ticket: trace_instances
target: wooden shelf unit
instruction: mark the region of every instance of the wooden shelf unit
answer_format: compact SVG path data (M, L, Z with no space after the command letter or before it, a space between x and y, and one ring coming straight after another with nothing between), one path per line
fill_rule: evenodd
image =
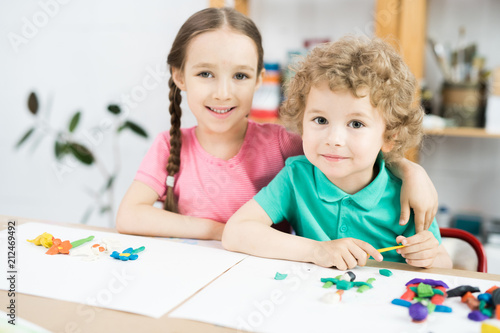
M491 133L487 132L484 128L462 127L449 127L451 128L437 129L429 129L425 130L425 135L434 136L447 136L462 137L485 138L500 138L500 133Z

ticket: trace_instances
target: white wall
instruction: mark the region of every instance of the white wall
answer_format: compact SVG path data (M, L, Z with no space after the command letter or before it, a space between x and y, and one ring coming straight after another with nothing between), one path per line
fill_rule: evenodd
M160 74L166 70L166 56L177 31L190 14L207 6L206 0L176 1L152 0L139 2L131 0L109 1L67 1L64 5L54 0L0 2L1 39L0 43L2 71L0 109L0 149L1 153L0 174L0 214L73 222L78 222L93 201L85 190L99 191L105 181L96 167L90 168L77 164L56 167L53 151L53 136L46 136L35 149L31 149L35 140L31 140L17 152L13 148L16 142L33 124L35 119L27 110L26 101L30 91L36 91L40 100L40 116L53 128L65 128L74 112L81 109L83 116L75 137L94 151L108 170L112 170L116 161L122 165L114 197L115 209L128 187L143 156L157 133L169 128L167 76ZM129 118L144 127L151 135L147 141L124 132L120 137L121 160L113 159L111 131L92 134L91 129L114 117L105 110L108 104L121 102L127 94L131 101L127 114ZM109 225L108 220L95 214L89 223L97 225ZM193 126L195 121L188 111L183 120L187 126ZM13 34L25 39L22 44L10 43ZM151 72L161 76L154 80ZM27 28L34 23L36 30Z
M88 140L91 128L112 117L105 109L108 104L121 102L124 95L133 95L134 106L129 108L128 116L148 130L151 138L144 140L125 133L120 137L121 169L114 198L115 208L128 187L143 156L156 134L169 128L166 75L154 89L144 90L144 80L150 80L152 72L165 71L166 55L178 29L188 16L207 5L205 0L174 1L154 0L140 1L73 1L45 10L53 13L47 22L43 22L44 6L57 0L0 2L0 51L0 63L2 67L0 85L0 214L73 222L78 222L92 201L84 189L98 190L104 181L96 167L89 168L78 165L62 171L54 169L53 138L47 137L33 150L32 140L18 151L13 150L14 145L35 119L27 112L26 100L30 91L36 91L40 99L41 113L53 128L65 127L74 111L80 110L84 113L76 137L93 149L109 170L113 167L111 136L108 130L102 140ZM327 37L333 40L347 33L373 34L373 20L374 0L276 0L272 1L250 0L250 14L263 34L266 61L285 62L287 50L300 48L305 38ZM455 209L469 207L500 216L498 205L487 203L498 198L500 140L466 139L448 138L424 154L423 163L438 188L440 200ZM500 4L497 0L461 1L429 0L429 28L435 39L454 41L459 24L466 24L469 37L477 39L480 51L488 57L488 65L499 65L500 42L498 37ZM22 36L26 20L43 26L15 50L8 39L9 32ZM427 58L428 84L435 88L441 84L434 61ZM183 117L183 126L194 126L195 120L188 110ZM94 215L90 223L96 225L108 225L106 218ZM142 90L147 92L143 100L139 94Z

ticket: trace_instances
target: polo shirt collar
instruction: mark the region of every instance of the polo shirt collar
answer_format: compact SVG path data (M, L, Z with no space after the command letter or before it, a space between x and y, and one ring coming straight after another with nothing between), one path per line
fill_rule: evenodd
M320 199L329 202L335 202L347 197L352 199L357 205L366 210L369 210L376 206L380 200L385 189L388 179L387 169L386 169L384 160L380 152L376 160L379 170L378 174L374 180L363 189L352 195L348 194L329 181L329 179L325 176L323 172L316 167L314 167L314 174L317 192Z

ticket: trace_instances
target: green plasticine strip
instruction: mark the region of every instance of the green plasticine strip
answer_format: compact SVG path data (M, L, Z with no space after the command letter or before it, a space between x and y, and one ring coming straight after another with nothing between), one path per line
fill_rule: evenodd
M146 249L144 248L146 247L142 246L132 251L131 254L135 254L140 252Z
M89 237L75 241L70 243L72 246L72 248L75 248L85 243L92 241L94 238L94 236L89 236Z
M338 283L339 281L338 279L332 278L321 278L321 280L320 281L324 283L328 282L329 281L333 283L334 284Z
M334 285L332 281L328 281L324 283L323 288L329 288L333 286Z

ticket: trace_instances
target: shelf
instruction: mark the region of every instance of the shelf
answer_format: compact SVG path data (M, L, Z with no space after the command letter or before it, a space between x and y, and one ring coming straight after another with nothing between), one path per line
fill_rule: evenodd
M447 136L464 137L487 138L500 138L500 133L488 133L484 128L462 127L449 127L451 128L437 129L427 129L424 131L425 135L432 136Z

